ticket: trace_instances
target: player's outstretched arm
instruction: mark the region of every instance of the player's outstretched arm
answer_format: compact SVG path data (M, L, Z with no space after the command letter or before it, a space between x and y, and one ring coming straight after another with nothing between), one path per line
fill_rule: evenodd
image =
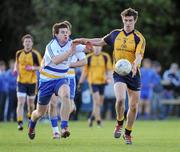
M136 57L133 63L132 72L133 73L132 76L133 77L136 75L138 67L142 60L142 54L138 53L136 53Z
M73 40L73 42L83 44L85 44L86 45L89 41L92 45L97 46L102 46L106 45L105 40L104 42L103 38L94 38L90 39L86 38L81 38Z

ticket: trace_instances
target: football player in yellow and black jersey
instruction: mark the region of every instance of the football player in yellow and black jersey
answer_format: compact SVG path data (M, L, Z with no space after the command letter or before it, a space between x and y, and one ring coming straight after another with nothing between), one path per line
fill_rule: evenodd
M130 61L132 65L133 66L132 71L129 75L125 76L120 76L115 71L113 75L114 81L114 88L116 99L116 108L117 120L117 124L114 131L114 137L116 138L120 138L122 131L124 119L124 104L126 96L126 91L128 92L129 106L128 112L127 115L127 120L125 128L125 132L123 136L124 139L126 144L132 144L131 135L132 128L137 115L138 105L139 100L140 96L140 82L139 67L141 63L143 56L145 48L145 40L143 36L139 31L135 30L135 26L138 16L138 12L131 8L128 8L121 12L122 21L124 26L123 29L118 29L111 32L102 38L96 38L90 39L84 38L73 40L76 42L82 43L84 44L88 42L92 43L92 45L102 46L107 44L113 47L114 51L113 52L113 62L115 63L120 59L126 59Z
M108 53L102 52L102 47L100 46L94 46L93 49L94 52L87 55L87 63L84 67L82 74L79 81L79 85L82 84L86 77L87 76L88 81L92 95L93 99L93 108L92 113L88 121L89 121L89 126L92 127L94 119L96 120L98 126L101 126L101 117L100 110L104 100L104 91L105 85L109 82L112 77L112 64L111 59Z
M27 115L29 119L30 119L32 111L34 110L34 102L36 89L37 79L37 73L36 73L39 68L41 61L41 57L40 53L32 48L33 46L33 39L31 35L29 34L27 34L22 37L22 43L24 48L16 52L16 61L14 71L15 72L18 74L17 81L17 95L18 101L17 110L17 114L18 130L23 130L23 121L24 105L27 98L28 111Z

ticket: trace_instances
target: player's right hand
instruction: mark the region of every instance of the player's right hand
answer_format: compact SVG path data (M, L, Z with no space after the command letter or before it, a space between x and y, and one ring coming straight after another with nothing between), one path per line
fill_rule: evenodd
M82 84L80 83L78 83L77 87L77 91L80 92L81 92L82 88Z
M28 71L32 71L34 69L33 66L27 65L26 64L25 69Z
M17 70L13 70L15 71L12 71L12 75L15 76L19 75L18 74Z
M75 55L77 43L73 43L72 42L71 47L69 51L71 57L74 53Z

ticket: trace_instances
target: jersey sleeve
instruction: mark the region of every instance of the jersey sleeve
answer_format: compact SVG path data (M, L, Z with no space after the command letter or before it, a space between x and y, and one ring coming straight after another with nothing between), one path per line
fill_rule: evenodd
M15 62L18 63L18 59L21 53L21 50L20 50L16 52L16 55Z
M112 44L112 38L111 34L113 33L110 33L106 35L103 37L103 39L107 44L111 46Z
M32 51L33 63L34 65L39 66L41 65L42 58L40 53L36 50L34 50Z
M46 48L45 52L46 56L48 56L51 60L54 56L55 58L55 52L54 54L53 49L51 45L47 45Z
M52 58L55 56L51 54L48 49L46 45L45 55L44 53L43 62L43 66L45 66L49 64L52 60Z
M138 36L140 40L136 47L136 53L140 53L143 57L144 55L144 53L146 44L145 39L142 35L138 35Z
M83 71L87 76L88 72L88 65L86 64L83 69Z
M121 30L113 30L113 31L103 37L103 39L108 45L113 46L114 46L114 42L116 38L120 31Z
M76 46L76 52L84 52L85 51L85 47L87 46L80 44Z
M76 56L78 60L81 60L86 59L86 56L84 52L78 52L74 55Z
M39 65L41 65L42 59L42 57L40 53L39 52L37 53L38 61Z
M112 62L109 54L107 54L107 68L108 70L112 70Z

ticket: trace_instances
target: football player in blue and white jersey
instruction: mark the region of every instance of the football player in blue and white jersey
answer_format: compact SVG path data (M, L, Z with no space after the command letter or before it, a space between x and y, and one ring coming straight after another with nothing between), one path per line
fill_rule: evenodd
M76 110L76 107L74 103L75 91L76 87L75 76L75 67L78 67L83 66L87 63L86 58L86 56L84 52L78 52L71 57L73 58L69 58L69 67L70 67L67 74L67 77L69 81L70 91L71 108L70 113ZM61 101L58 96L53 95L51 99L49 111L51 123L53 131L53 139L61 138L60 137L60 135L58 127L57 107L57 101L59 100ZM61 127L62 129L62 126Z
M40 72L40 76L38 92L38 98L37 109L33 111L31 118L31 120L29 126L29 130L28 134L30 139L34 139L35 137L35 128L37 120L41 117L46 114L51 97L54 94L60 97L61 99L61 108L60 112L61 118L61 136L63 137L67 137L71 134L70 133L68 129L68 122L71 108L70 97L70 91L69 82L67 77L67 73L69 69L69 58L74 54L79 51L77 50L79 49L73 41L69 39L69 30L67 24L63 23L58 23L54 24L52 29L53 33L53 39L47 44L46 48Z
M76 111L76 107L74 103L75 91L76 87L75 76L75 68L78 67L84 66L86 63L87 65L86 56L84 52L89 52L90 48L87 47L82 45L77 45L77 48L78 52L76 52L73 56L69 57L68 62L70 67L68 71L67 76L69 80L70 92L71 108L70 113L74 111ZM57 101L59 100L61 101L58 96L53 95L50 102L49 113L52 127L53 131L53 139L57 139L61 137L60 136L58 125L57 107ZM71 35L71 25L68 21L64 21L68 26L70 34L68 35Z

